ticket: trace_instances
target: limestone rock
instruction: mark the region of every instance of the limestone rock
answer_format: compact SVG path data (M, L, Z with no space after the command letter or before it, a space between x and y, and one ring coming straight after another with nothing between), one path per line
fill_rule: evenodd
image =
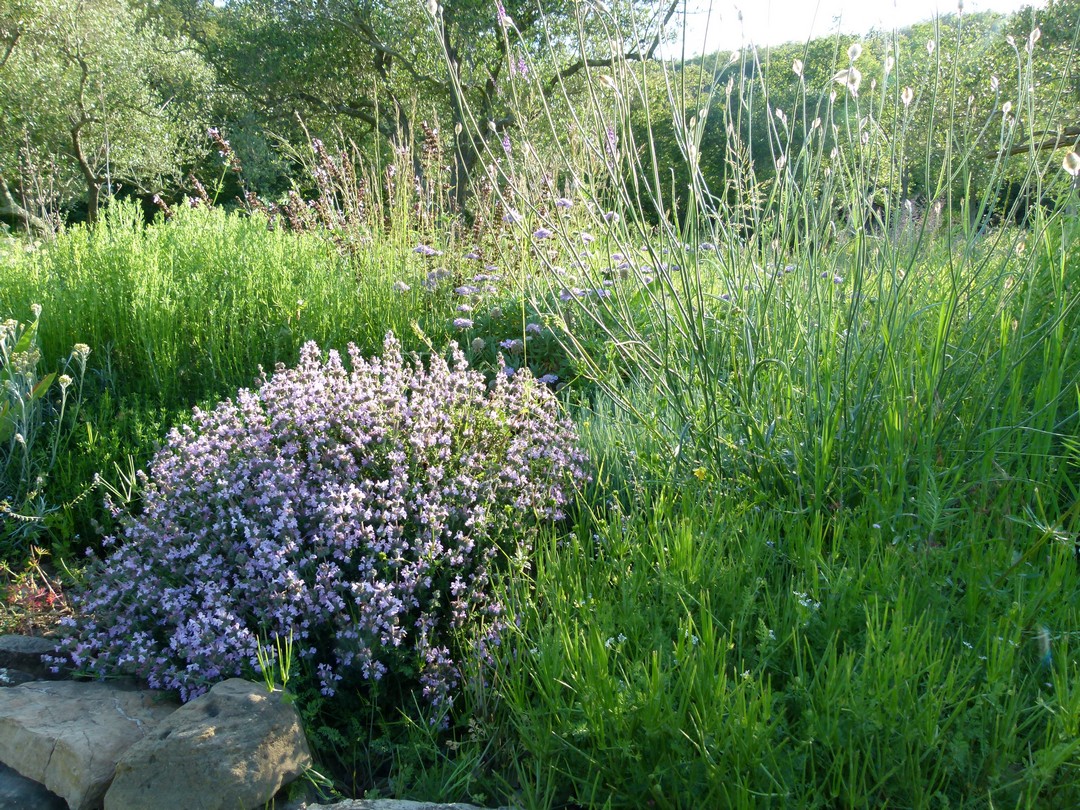
M34 681L0 691L0 760L24 776L43 785L66 800L72 810L91 810L100 806L120 755L176 709L175 704L164 702L160 693L109 683L46 682Z
M55 655L56 640L15 634L0 636L0 668L19 670L34 676L34 679L47 680L59 677L51 672L51 664L44 663L41 659L42 655Z
M35 676L17 669L0 667L0 687L13 687L18 685L36 680Z
M179 708L149 735L134 743L117 765L114 781L105 796L105 810L151 810L182 807L191 810L262 808L280 788L303 773L313 763L298 713L278 692L270 694L264 686L239 679L232 679L216 684L209 692Z
M26 778L7 766L0 764L0 806L6 810L67 810L67 804L58 796L49 791L42 785Z

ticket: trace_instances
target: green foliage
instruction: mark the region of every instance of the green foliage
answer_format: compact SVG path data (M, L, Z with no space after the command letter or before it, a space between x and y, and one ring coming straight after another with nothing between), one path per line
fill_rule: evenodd
M0 14L0 107L6 123L0 134L0 192L11 192L5 215L20 217L10 206L19 198L27 212L47 216L57 205L69 207L77 200L84 202L90 221L96 217L100 194L119 191L153 193L179 181L185 168L203 149L198 139L203 131L211 76L184 38L153 28L127 0L89 0L77 4L55 0L14 0Z

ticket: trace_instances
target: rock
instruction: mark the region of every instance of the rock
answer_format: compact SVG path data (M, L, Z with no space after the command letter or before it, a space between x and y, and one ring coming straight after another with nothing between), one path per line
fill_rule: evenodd
M0 636L0 669L13 669L28 673L36 680L48 680L58 678L51 671L51 664L44 663L41 659L42 655L55 655L57 640L13 634Z
M175 710L175 704L164 702L160 693L109 683L44 682L34 681L0 691L0 760L28 778L41 783L67 801L72 810L90 810L100 806L121 754Z
M49 791L42 785L22 776L14 770L0 763L0 806L6 810L67 810L67 803L57 795Z
M17 669L7 668L0 668L0 687L11 687L36 680L35 676Z
M133 744L117 765L114 781L105 796L105 810L130 810L184 807L193 810L261 808L284 786L311 766L312 760L297 711L279 692L269 693L264 685L232 678L217 684L206 694L182 706L145 737Z

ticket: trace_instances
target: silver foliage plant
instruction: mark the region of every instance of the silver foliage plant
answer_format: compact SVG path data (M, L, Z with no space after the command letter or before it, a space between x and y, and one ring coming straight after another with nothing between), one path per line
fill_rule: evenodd
M425 368L416 357L407 363L394 336L388 335L382 357L366 360L350 345L350 371L336 351L325 360L314 342L304 346L297 368L283 368L209 412L195 411L194 425L173 430L145 476L143 506L139 515L125 517L122 538L109 538L110 554L98 563L77 603L80 619L69 622L61 649L89 674L130 673L191 700L220 679L259 671L258 653L273 657L272 637L294 636L296 653L329 696L342 684L393 677L413 682L432 709L447 709L459 684L464 656L487 656L506 620L491 588L494 572L523 565L538 525L561 518L570 491L589 476L570 421L560 418L555 398L524 371L486 383L454 345L450 363L435 356Z

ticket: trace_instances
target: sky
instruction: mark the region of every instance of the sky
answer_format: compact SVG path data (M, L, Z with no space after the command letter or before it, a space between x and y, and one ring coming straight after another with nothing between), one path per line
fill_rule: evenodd
M687 6L689 10L686 40L686 56L725 50L734 50L748 43L764 46L825 36L837 32L863 34L874 28L886 30L933 18L936 13L947 14L957 11L957 0L739 0L712 0L711 19L707 13L710 0L688 0ZM983 11L1012 12L1026 5L1045 6L1045 0L964 0L964 13ZM683 50L681 43L666 47L665 55L675 57Z

